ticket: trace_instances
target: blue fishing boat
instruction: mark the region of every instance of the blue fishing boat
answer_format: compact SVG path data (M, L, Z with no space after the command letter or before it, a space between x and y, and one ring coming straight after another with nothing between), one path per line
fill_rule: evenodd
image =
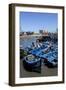
M24 56L23 62L24 68L29 71L32 71L41 72L40 68L41 70L41 59L32 55L31 53L30 55L29 55L25 57Z
M41 45L41 47L26 47L24 50L27 51L27 56L25 56L23 61L24 66L27 70L31 71L34 70L36 68L41 66L41 61L44 60L45 65L47 65L48 67L56 67L58 63L58 48L57 45L54 45L54 44L53 45L47 41L46 42L43 42L43 44ZM32 45L35 46L35 45ZM33 43L34 44L34 43Z
M57 62L57 56L54 55L55 53L52 53L52 52L49 53L47 55L45 55L45 57L44 57L46 59L44 63L45 63L45 65L47 65L48 67L57 67L58 62ZM46 63L45 62L46 62Z
M56 62L54 57L52 56L48 56L50 57L46 57L46 61L45 65L46 65L51 68L52 67L57 67L58 63Z
M49 51L48 53L42 52L37 55L39 57L43 60L44 60L45 65L47 65L49 67L56 67L58 63L58 57L56 52L55 51L53 52Z

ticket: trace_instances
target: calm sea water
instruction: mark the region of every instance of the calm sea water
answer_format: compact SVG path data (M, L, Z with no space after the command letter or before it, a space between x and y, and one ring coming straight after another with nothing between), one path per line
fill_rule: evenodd
M24 48L28 47L32 45L32 42L36 42L36 39L38 38L34 37L29 37L25 38L20 38L20 46L22 46Z

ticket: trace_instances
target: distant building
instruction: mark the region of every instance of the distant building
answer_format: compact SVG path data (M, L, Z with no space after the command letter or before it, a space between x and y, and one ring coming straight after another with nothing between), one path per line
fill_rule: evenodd
M43 30L39 30L39 33L42 34L43 34Z
M44 30L43 34L44 36L48 36L48 31L46 30Z
M48 31L46 30L39 30L39 33L45 36L48 36Z

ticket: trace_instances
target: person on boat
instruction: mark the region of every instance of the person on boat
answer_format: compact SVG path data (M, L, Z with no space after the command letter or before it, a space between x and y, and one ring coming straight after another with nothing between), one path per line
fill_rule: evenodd
M39 47L37 48L41 47L41 46L38 40L36 40L36 47Z
M31 48L34 49L36 48L36 46L34 42L32 42Z
M39 43L40 47L42 47L42 43Z

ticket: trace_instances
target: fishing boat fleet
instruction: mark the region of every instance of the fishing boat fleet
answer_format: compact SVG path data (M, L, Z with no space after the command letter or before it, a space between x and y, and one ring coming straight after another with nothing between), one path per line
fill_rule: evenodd
M31 71L35 71L40 73L41 71L41 65L43 64L47 66L49 68L54 68L58 66L58 45L57 44L50 41L43 42L39 42L38 39L35 43L33 42L32 41L32 45L28 47L24 48L21 47L20 50L20 58L23 58L20 60L23 60L23 65L26 70Z

